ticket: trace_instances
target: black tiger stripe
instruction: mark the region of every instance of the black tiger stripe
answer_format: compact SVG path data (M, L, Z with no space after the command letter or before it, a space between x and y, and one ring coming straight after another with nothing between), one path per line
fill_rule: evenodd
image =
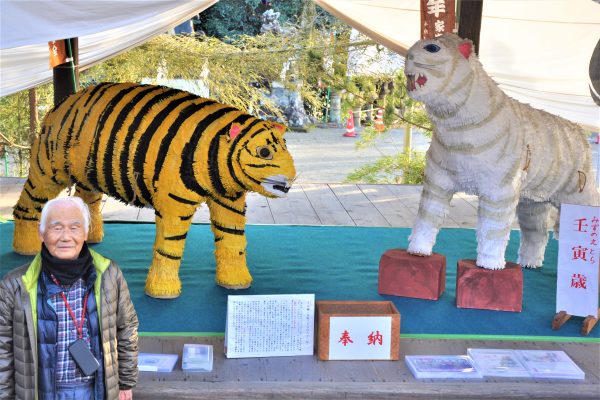
M161 213L157 210L155 208L154 212L155 210L155 216L159 218L163 218L162 217Z
M174 256L169 254L165 252L159 248L156 249L156 250L158 254L159 254L164 257L168 258L172 260L179 260L182 258L179 256Z
M187 235L187 232L181 235L169 236L168 236L164 238L166 240L177 241L186 239Z
M13 216L17 219L22 220L35 221L39 221L39 219L34 217L22 216L20 216L16 214Z
M78 128L77 132L75 136L76 143L79 139L83 129L88 119L90 114L95 108L96 103L100 100L108 89L113 86L118 85L115 83L109 83L107 84L102 84L100 85L90 92L88 99L84 105L84 108L87 107L89 102L92 101L89 108L83 116L80 123L78 124ZM96 93L99 95L95 98L93 97ZM101 89L97 91L96 89Z
M181 158L183 159L180 168L180 176L182 180L187 180L183 183L191 190L200 193L199 191L207 191L203 188L194 180L185 178L194 176L193 170L194 154L200 139L203 133L210 124L232 111L240 111L233 107L225 106L206 116L202 121L200 121L197 125L189 141L184 147ZM218 138L219 134L214 137Z
M210 200L215 203L222 207L235 213L239 215L245 215L245 209L243 210L239 210L235 208L232 206L226 204L213 196L209 194Z
M98 162L98 151L105 126L107 121L115 111L118 105L125 96L137 88L139 86L130 86L130 87L123 89L116 93L104 108L98 120L94 134L94 142L88 154L88 160L86 167L88 181L90 185L99 189L103 189L105 188L100 188L98 178L99 169Z
M185 221L190 219L195 215L193 214L192 214L188 216L179 216L180 220Z
M199 111L208 106L216 103L215 101L206 99L203 103L190 105L183 109L175 121L171 125L167 133L161 142L156 159L156 164L153 178L153 182L157 181L158 179L168 152L168 150L172 142L183 123Z
M280 144L279 140L277 138L273 133L274 132L269 133L271 134L271 138L272 137L275 144Z
M92 99L95 94L101 90L105 91L106 90L110 87L116 85L116 83L108 82L103 82L93 87L93 89L89 92L91 93L87 93L84 95L88 97L83 107L87 107L89 103Z
M185 187L190 190L204 197L209 195L209 191L201 186L194 177L193 165L194 161L194 154L193 147L187 147L187 145L182 153L180 168L180 177ZM232 123L238 123L242 124L252 117L247 114L241 114L236 117ZM227 125L222 130L217 133L217 137L223 134L227 134L231 126ZM199 140L202 134L202 130L198 133L194 132L193 138L197 135ZM238 140L239 136L233 140ZM210 197L214 199L215 195ZM195 130L199 130L198 126ZM239 185L243 188L245 186ZM235 200L239 198L240 194ZM254 121L251 125L255 123Z
M69 127L67 131L64 148L65 171L70 177L70 171L66 170L70 164L68 160L69 160L68 154L70 147L71 149L71 144L72 136L76 121L79 113L79 109L78 108L75 112L74 116ZM83 96L79 98L82 100Z
M40 156L42 145L42 139L41 139L46 133L46 129L45 124L42 128L40 135L37 139L37 153L35 157L38 168L41 174L45 174L41 164L40 162L41 158Z
M223 240L223 237L215 237L214 240L215 244L216 243L220 241Z
M259 168L272 167L278 168L281 166L274 164L246 164L247 167Z
M243 128L241 133L233 140L231 147L228 154L227 161L228 166L230 175L235 182L241 187L245 189L248 189L240 179L236 176L232 160L233 153L238 143L241 141L245 134L249 133L255 126L261 122L261 120L255 118L247 127ZM238 166L240 161L239 156L240 153L238 152L236 159Z
M125 166L129 165L129 150L134 138L135 134L144 118L154 106L182 92L175 89L169 89L162 87L165 91L148 100L148 101L140 110L135 117L133 122L130 126L124 140L120 156L120 165ZM121 168L120 175L121 179L121 183L125 192L124 196L126 201L130 202L134 200L135 195L134 190L128 178L128 168Z
M222 232L231 234L236 235L244 235L244 233L245 233L243 229L229 228L218 225L215 221L211 221L211 223L215 228L216 229Z
M48 200L48 198L44 198L40 197L41 198L35 197L31 194L27 188L24 188L23 191L27 194L30 199L38 203L43 204L47 202Z
M32 190L35 190L36 187L32 184L31 180L28 179L26 182L27 186L28 184L29 186Z
M16 206L15 204L14 210L17 211L25 213L29 213L29 210L17 204Z
M110 132L106 147L106 151L104 155L103 166L103 173L106 185L107 193L110 193L114 196L118 197L122 200L127 201L124 197L124 194L118 192L114 182L114 176L112 172L112 162L115 144L117 140L117 134L122 128L125 120L131 112L134 106L138 104L147 94L162 89L161 87L154 86L146 87L146 85L141 85L142 90L135 95L131 100L127 102L118 114L116 119Z
M153 137L153 133L156 132L165 119L178 107L186 101L197 99L198 97L189 93L188 95L171 100L166 107L159 112L153 119L151 123L139 140L136 147L133 163L134 172L138 172L139 176L137 183L142 198L147 204L151 204L151 194L144 181L145 172L144 163L146 154L151 141ZM186 92L176 91L179 93L184 93Z
M168 196L173 199L181 203L186 204L193 205L197 205L198 203L199 202L180 197L172 193L169 193Z

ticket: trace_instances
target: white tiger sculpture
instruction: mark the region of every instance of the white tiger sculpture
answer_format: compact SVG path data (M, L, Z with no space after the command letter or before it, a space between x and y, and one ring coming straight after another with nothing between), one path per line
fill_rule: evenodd
M439 229L454 193L461 191L479 196L477 231L477 266L489 269L502 269L506 266L504 256L515 211L518 217L521 233L518 263L527 267L541 267L548 238L548 213L553 205L559 209L561 203L600 205L600 200L591 168L591 151L583 131L578 125L509 98L487 74L474 54L472 42L449 33L434 39L418 41L409 49L405 66L408 94L413 98L424 103L435 130L427 153L424 183L417 218L409 238L408 252L417 255L430 255Z

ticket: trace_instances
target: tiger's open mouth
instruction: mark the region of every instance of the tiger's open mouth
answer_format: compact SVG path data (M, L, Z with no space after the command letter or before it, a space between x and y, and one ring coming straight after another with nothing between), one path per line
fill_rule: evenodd
M417 78L415 80L415 74L407 73L406 74L407 81L406 85L407 89L409 92L414 90L417 88L417 84L421 87L422 87L426 84L427 80L426 76L421 74L418 74Z
M268 192L272 194L277 197L284 197L289 191L291 187L287 177L283 175L276 175L274 176L270 176L262 180L261 186Z

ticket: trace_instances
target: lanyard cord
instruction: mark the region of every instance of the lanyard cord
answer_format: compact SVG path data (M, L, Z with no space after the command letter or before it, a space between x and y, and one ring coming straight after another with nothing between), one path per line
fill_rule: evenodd
M85 294L83 308L81 316L81 325L78 324L74 313L71 308L68 302L64 291L61 291L62 298L68 310L77 330L79 338L83 338L83 326L85 319L85 315L87 304L89 292ZM51 276L54 282L60 287L61 286L53 274Z

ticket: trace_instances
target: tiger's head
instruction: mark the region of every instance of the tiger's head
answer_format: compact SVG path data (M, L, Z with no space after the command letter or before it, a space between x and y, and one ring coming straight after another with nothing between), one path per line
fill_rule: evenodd
M470 40L462 39L454 34L445 34L433 39L419 40L408 51L405 64L406 86L409 96L426 104L435 104L441 101L452 101L453 95L465 86L472 71L473 64L477 62L473 52L473 44Z
M248 129L244 129L241 125L236 123L232 124L229 130L228 140L231 145L229 152L229 171L236 182L245 189L256 192L268 197L285 197L296 175L296 171L291 154L288 152L285 140L283 136L287 128L285 125L267 121L261 121Z

